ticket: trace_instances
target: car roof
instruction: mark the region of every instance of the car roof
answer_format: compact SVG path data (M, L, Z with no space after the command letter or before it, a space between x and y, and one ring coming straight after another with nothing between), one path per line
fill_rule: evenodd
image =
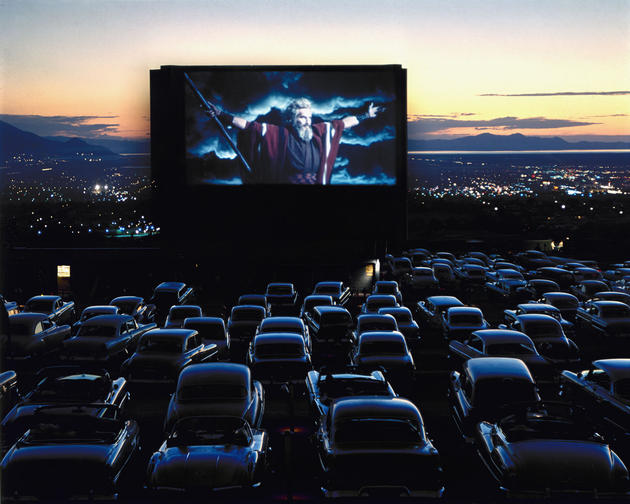
M525 334L519 331L504 329L485 329L472 332L472 335L480 338L483 342L488 344L497 343L527 343L531 345L533 344L531 339Z
M116 313L118 309L118 307L111 305L90 305L85 308L82 312L83 313L88 313L96 311L97 312L112 313Z
M123 314L106 314L102 315L98 315L89 319L84 322L82 322L82 326L115 326L117 327L129 320L134 320L132 316Z
M377 397L343 398L334 402L331 407L331 414L333 423L337 423L344 420L361 419L361 418L368 419L382 418L387 419L402 419L407 420L418 426L423 426L422 418L418 409L412 402L407 399L396 397L382 397Z
M594 301L590 304L597 306L605 307L606 306L610 306L623 307L627 308L628 306L627 304L620 301L612 300L596 300L598 301Z
M440 306L455 303L459 306L463 306L465 304L455 296L432 296L427 298L427 301L435 305Z
M241 383L247 387L251 380L251 371L246 365L235 363L224 363L214 362L212 363L201 363L189 365L181 371L178 386L182 384L219 383Z
M387 307L379 308L378 315L383 314L387 315L390 314L400 313L411 314L411 310L408 307L404 306L400 306L396 307Z
M521 320L524 323L549 322L551 321L556 324L560 323L553 317L549 315L537 313L533 313L531 314L527 314L517 315L517 319Z
M55 301L53 300L61 299L61 297L56 295L35 295L37 296L32 296L27 302L27 303L31 301L32 300L38 300Z
M109 304L113 304L117 302L132 302L139 303L144 301L145 300L141 297L135 296L121 296L114 298Z
M341 287L343 283L344 282L338 281L320 281L315 284L315 287L326 286L330 286Z
M175 340L184 341L190 336L198 333L197 331L192 329L170 328L157 328L144 333L142 340L150 336L158 336Z
M329 313L341 313L341 312L349 314L349 311L345 308L341 306L335 305L323 305L319 306L315 306L314 311L321 313L319 314L321 315Z
M253 342L254 346L261 344L298 344L303 345L304 341L303 336L297 333L263 333L255 336Z
M405 341L404 337L402 333L398 331L369 331L361 334L359 338L359 345L365 342L382 341L387 341L400 340Z
M611 359L602 359L593 362L593 365L605 371L610 377L612 381L617 381L617 380L630 378L630 359L618 358Z
M186 284L182 282L161 282L155 289L155 291L177 292L186 286Z
M184 321L183 328L187 328L187 324L192 324L192 323L196 324L211 325L220 325L225 326L225 323L223 319L219 317L209 317L204 316L200 317L187 317Z
M449 307L446 314L477 314L483 317L483 314L480 308L475 307L465 306L458 306L454 307Z
M294 287L293 283L285 282L274 282L276 283L271 283L267 284L267 288L272 287L279 286Z
M469 375L474 382L487 379L509 379L526 380L533 383L532 375L524 362L520 359L508 357L483 357L470 359L464 363L464 367L468 370Z
M574 299L577 305L578 301L577 297L572 294L566 292L558 291L550 291L552 292L547 292L543 294L543 297L546 297L550 299L559 299L563 298L568 299Z
M393 302L397 302L395 296L391 294L372 294L367 297L366 302L375 301L379 301L390 300Z
M360 314L357 318L357 326L365 323L382 321L386 320L390 322L394 321L395 323L395 319L391 314L373 313L367 314Z
M526 312L535 312L538 310L544 310L557 312L559 309L551 304L541 303L524 303L517 305L517 308L522 310Z
M298 327L302 328L305 326L303 321L300 317L282 316L270 316L272 317L267 317L260 322L261 328L264 326L289 327Z

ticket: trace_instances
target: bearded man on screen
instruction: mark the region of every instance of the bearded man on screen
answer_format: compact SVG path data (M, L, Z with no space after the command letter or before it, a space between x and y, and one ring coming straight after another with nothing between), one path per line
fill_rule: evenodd
M213 107L213 113L224 122L240 129L238 146L252 168L253 173L243 181L249 182L288 184L329 184L343 131L359 124L361 120L375 117L381 108L371 103L365 113L358 116L348 116L342 119L312 124L312 106L309 99L302 97L292 101L286 109L287 123L286 127L262 122L249 121L221 111L217 107Z

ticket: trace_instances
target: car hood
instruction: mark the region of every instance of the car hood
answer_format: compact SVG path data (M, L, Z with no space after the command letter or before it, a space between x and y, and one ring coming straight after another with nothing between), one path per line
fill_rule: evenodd
M515 466L513 481L515 487L522 489L542 489L547 488L569 490L610 490L620 488L615 483L616 478L627 478L627 471L615 466L615 458L607 445L595 442L567 440L530 440L511 443L509 449L510 457Z
M238 447L231 445L225 446L196 446L167 448L156 463L150 479L152 486L190 489L199 488L216 488L238 486L247 484L250 480L250 473L255 467L249 465L251 450L246 447Z

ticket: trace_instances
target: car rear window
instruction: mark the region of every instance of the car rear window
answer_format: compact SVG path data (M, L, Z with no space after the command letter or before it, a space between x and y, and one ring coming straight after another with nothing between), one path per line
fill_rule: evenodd
M51 312L52 308L52 302L45 300L32 300L27 302L24 308L24 312L42 313L47 314Z
M622 306L602 306L601 309L602 316L606 318L626 318L630 317L630 307Z
M138 351L144 353L165 353L170 354L181 353L183 350L182 340L169 337L151 335L142 339L138 348Z
M111 337L117 335L116 327L112 326L96 325L82 325L79 329L77 336L100 337Z
M240 399L247 397L247 388L241 385L230 383L211 383L209 384L203 384L184 386L178 393L178 400L183 401L196 401L216 399L225 399L229 398Z
M457 314L449 316L449 320L451 324L456 326L475 325L479 325L483 322L480 316L475 314L463 314L461 315Z
M423 437L421 432L418 428L403 420L377 419L354 419L337 424L335 428L334 441L337 445L345 444L362 444L378 446L378 445L399 444L417 444L423 442Z
M267 293L273 295L288 295L292 294L292 290L291 286L285 285L277 285L273 286L269 286L267 290Z
M360 355L405 355L406 353L404 344L401 340L395 339L397 340L385 341L367 341L362 343L360 347Z
M531 347L527 345L520 343L498 343L486 347L486 354L493 356L523 355L530 355L535 353L535 350Z
M296 357L302 357L304 354L304 350L303 345L299 344L287 343L284 342L280 343L257 344L255 350L255 356L263 358L273 358Z
M325 285L323 286L318 286L316 290L317 294L333 295L339 293L339 289L337 286Z
M248 308L243 309L239 309L232 312L232 321L261 321L264 317L264 310L260 310Z

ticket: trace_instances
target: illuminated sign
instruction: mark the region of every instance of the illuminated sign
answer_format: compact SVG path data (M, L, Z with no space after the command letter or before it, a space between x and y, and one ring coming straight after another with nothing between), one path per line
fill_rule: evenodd
M70 273L70 265L58 265L57 268L57 277L60 278L70 278L71 274Z

